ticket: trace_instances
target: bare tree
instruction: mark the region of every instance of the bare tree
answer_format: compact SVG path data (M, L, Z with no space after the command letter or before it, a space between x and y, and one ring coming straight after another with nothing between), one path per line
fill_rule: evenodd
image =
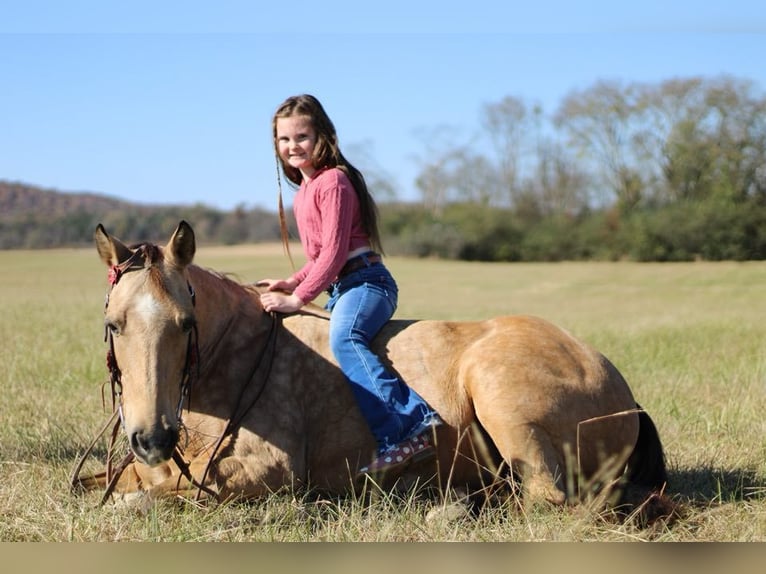
M374 156L374 145L372 141L368 140L361 141L350 144L347 148L346 154L348 158L363 174L367 185L370 191L378 202L385 201L394 201L397 197L397 183L394 177L377 162Z
M497 169L502 187L500 193L504 193L505 197L498 198L501 202L514 205L520 190L521 172L521 164L524 153L530 148L528 143L533 125L529 108L523 100L512 96L506 96L499 102L484 105L482 109L482 125L491 143L497 165Z
M555 116L555 124L566 133L568 143L577 150L579 157L590 160L595 178L612 193L624 208L633 208L641 199L643 184L635 144L640 133L638 119L641 110L638 105L636 85L624 87L618 82L599 81L592 87L582 92L573 92L566 96Z
M461 142L461 137L454 127L443 125L435 128L418 130L417 137L423 141L424 154L414 158L420 164L420 171L415 181L416 187L420 189L423 205L434 214L440 214L446 203L452 199L450 195L454 188L452 177L455 164L464 153L466 148Z
M567 155L564 147L557 142L550 140L539 142L537 154L537 161L533 175L529 178L524 186L525 191L537 198L537 203L541 215L577 215L587 208L589 204L588 191L588 175L580 169L575 161Z

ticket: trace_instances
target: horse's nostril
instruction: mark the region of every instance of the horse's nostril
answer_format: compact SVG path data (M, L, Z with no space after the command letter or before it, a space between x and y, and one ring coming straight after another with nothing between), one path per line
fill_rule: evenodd
M166 428L152 430L152 432L136 431L130 434L130 446L136 456L144 462L151 465L166 461L171 458L173 450L178 440L179 434L177 430L170 428Z
M144 434L143 431L135 431L130 436L130 444L131 448L137 455L142 456L146 451L145 442L143 439Z

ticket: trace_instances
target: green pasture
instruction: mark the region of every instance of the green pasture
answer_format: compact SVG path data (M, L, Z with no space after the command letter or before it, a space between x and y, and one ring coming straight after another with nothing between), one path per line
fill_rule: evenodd
M169 501L130 507L111 503L99 508L97 495L71 496L67 482L72 466L108 413L102 404L102 386L107 379L102 320L107 271L93 250L0 251L0 541L523 541L534 540L599 541L766 541L766 263L635 264L631 263L490 264L397 258L387 260L400 285L399 318L478 319L504 314L535 314L554 321L604 352L626 376L638 400L655 421L666 449L670 473L667 494L683 504L684 515L673 524L641 529L631 522L620 523L588 507L518 509L510 504L472 516L460 512L459 506L418 496L378 496L367 505L350 498L317 501L298 493L283 493L255 503L222 505L205 509ZM287 275L291 268L278 246L206 247L198 249L197 264L231 273L244 282Z

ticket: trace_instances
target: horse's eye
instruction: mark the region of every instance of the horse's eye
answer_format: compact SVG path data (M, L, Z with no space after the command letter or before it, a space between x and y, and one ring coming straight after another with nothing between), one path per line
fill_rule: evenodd
M181 321L181 327L184 332L187 333L193 329L196 324L196 320L193 316L184 317Z
M105 324L106 329L114 336L119 336L120 332L120 329L118 325L113 322L109 321L108 320Z

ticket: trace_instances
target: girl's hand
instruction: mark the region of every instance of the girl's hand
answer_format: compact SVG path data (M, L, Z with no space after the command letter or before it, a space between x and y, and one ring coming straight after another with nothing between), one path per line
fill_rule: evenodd
M256 282L255 285L259 287L267 287L269 291L280 291L288 293L292 293L297 286L297 284L291 279L263 279Z
M265 311L269 312L276 311L284 313L290 313L298 310L306 304L300 298L295 295L270 290L268 292L261 294L260 299Z

